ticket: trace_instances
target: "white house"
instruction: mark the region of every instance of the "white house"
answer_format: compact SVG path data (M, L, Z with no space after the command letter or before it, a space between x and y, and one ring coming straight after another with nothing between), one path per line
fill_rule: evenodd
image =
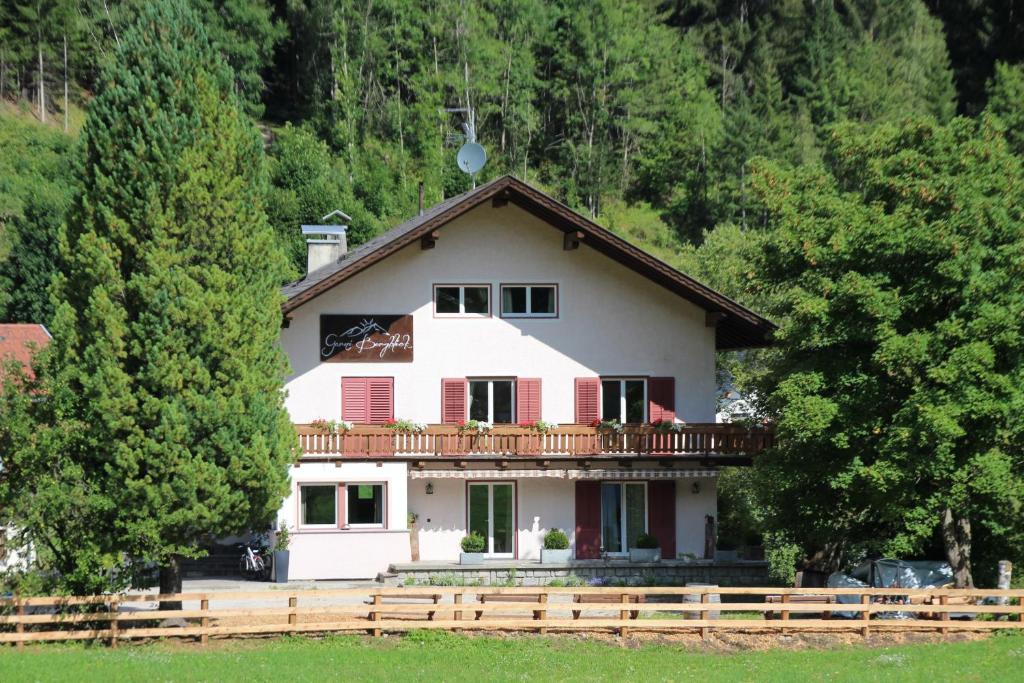
M708 553L707 518L716 516L716 474L722 464L744 464L771 441L767 430L716 424L715 350L767 345L772 323L628 243L518 179L504 177L441 204L348 252L343 239L310 242L311 273L286 288L281 342L291 362L287 406L300 435L304 455L291 471L291 492L279 514L279 524L292 530L291 579L373 577L397 562L458 562L461 540L471 529L485 537L488 559L538 560L545 532L556 527L568 533L576 561L625 556L641 532L658 538L664 558ZM459 426L469 419L493 425L481 433ZM594 426L602 419L627 424L621 431ZM401 430L406 421L426 425L419 431ZM354 423L347 433L329 421Z

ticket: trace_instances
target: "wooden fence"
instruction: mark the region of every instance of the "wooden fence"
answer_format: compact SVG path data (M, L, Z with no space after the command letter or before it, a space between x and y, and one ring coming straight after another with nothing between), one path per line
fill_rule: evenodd
M602 431L586 425L563 425L542 433L526 427L501 425L482 433L460 432L457 427L449 425L430 425L422 432L400 432L380 426L358 425L348 432L326 433L308 425L295 425L303 453L309 455L338 454L363 457L408 456L538 456L559 455L566 456L616 454L645 456L668 455L755 455L773 444L773 431L766 427L746 427L741 425L692 423L680 426L678 431L660 432L650 426L625 426L621 432Z
M768 629L781 630L859 630L865 637L871 630L980 630L1024 628L1024 608L1019 604L1024 590L888 589L807 589L707 587L538 588L430 587L196 593L67 597L33 597L0 599L0 643L76 640L107 640L115 647L119 640L171 637L196 638L205 644L211 636L364 631L378 636L385 631L406 631L415 629L568 631L611 629L625 635L631 630L696 631L705 636L711 631ZM160 601L181 601L184 609L159 611L156 605ZM178 619L187 625L158 625L164 619ZM855 618L837 618L838 613L853 613ZM853 604L836 604L836 600L854 600ZM887 614L904 618L878 618ZM1009 604L987 604L1001 600Z

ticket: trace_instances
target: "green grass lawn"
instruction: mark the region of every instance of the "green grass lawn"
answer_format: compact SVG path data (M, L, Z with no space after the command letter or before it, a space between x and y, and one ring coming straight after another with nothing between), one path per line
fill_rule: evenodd
M0 681L225 681L352 680L356 681L603 680L628 681L875 681L879 680L985 682L1020 680L1024 662L1024 636L999 636L972 642L924 644L875 649L856 647L821 650L778 650L712 655L669 645L642 645L635 647L560 637L511 638L471 637L435 632L423 632L377 641L355 636L321 639L291 638L213 644L209 649L175 644L123 646L115 651L103 646L61 645L31 646L20 652L8 647L0 652Z

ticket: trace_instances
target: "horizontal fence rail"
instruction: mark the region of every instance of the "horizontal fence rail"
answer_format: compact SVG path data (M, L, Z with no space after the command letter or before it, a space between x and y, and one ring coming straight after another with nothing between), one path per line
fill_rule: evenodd
M75 640L106 640L115 646L121 640L170 637L198 638L204 645L211 636L341 632L366 632L373 635L418 629L568 631L610 629L624 635L633 630L710 632L732 630L857 630L867 637L870 630L965 630L1024 629L1023 590L949 589L799 589L700 587L473 588L426 586L422 587L204 593L8 598L0 600L0 642L22 646L27 642ZM182 609L158 610L160 601L182 603ZM179 625L161 625L170 618Z
M462 432L452 425L428 425L424 431L398 431L381 426L357 425L348 431L332 433L306 424L295 425L303 454L378 457L399 455L414 456L557 456L618 455L656 456L675 455L753 455L773 446L773 431L767 427L749 427L731 424L683 424L673 431L660 431L652 426L626 426L619 432L582 425L564 425L542 432L527 427L497 426L485 432Z

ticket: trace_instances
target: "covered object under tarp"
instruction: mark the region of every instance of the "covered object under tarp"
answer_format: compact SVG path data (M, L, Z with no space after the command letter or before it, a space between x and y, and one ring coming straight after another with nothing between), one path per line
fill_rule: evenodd
M947 563L936 561L911 561L886 558L868 561L857 566L848 574L838 572L830 575L827 583L828 587L841 588L863 587L880 588L939 588L953 585L953 574L951 566ZM896 604L911 604L911 599L906 596L876 596L872 601ZM917 612L879 612L877 618L896 619L917 618ZM848 604L860 603L859 595L838 596L837 602ZM858 618L860 613L850 612L835 612L835 616L846 618ZM973 615L965 613L952 613L950 618L968 618Z

